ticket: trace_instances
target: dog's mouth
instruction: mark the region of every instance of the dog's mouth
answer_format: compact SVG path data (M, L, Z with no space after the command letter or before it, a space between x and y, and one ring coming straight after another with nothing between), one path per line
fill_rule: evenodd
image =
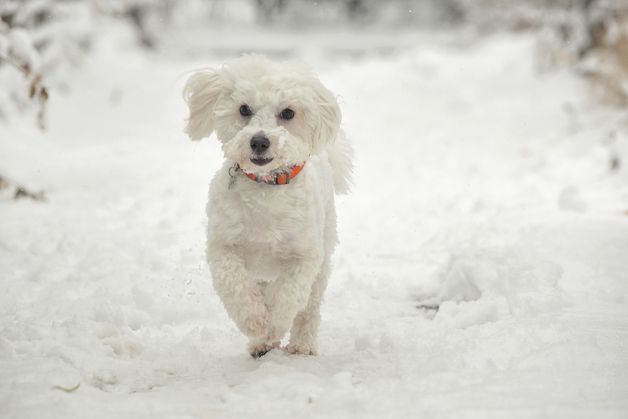
M272 158L267 158L255 157L251 157L250 160L253 163L258 166L263 166L269 163L274 159Z

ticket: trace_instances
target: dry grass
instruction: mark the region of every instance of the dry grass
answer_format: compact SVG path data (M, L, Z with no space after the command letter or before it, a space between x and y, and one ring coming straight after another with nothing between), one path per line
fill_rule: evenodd
M13 189L12 193L12 197L14 200L25 199L30 199L36 201L43 202L47 200L45 193L41 191L34 192L24 187L19 185L15 185L11 182L5 178L0 176L0 191Z
M612 20L596 27L591 35L592 42L589 54L596 59L599 64L592 70L584 73L590 81L595 96L606 105L623 108L628 107L628 11L619 11L614 15Z

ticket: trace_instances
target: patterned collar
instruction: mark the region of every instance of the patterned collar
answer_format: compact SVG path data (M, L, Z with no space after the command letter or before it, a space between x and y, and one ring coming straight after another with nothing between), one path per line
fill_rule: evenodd
M287 167L279 168L267 173L254 173L248 172L241 168L237 163L228 170L232 180L235 180L235 172L240 171L249 179L259 183L263 183L271 185L286 185L300 173L306 163L304 162Z

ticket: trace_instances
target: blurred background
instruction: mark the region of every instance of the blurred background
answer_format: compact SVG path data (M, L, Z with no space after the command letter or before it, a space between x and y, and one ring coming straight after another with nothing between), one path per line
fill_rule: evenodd
M0 120L4 125L9 120L30 115L43 130L46 124L45 109L50 91L62 96L72 89L72 79L99 43L109 43L125 50L135 48L137 54L147 54L154 58L217 60L236 56L245 52L259 52L278 57L296 56L308 61L313 55L331 66L335 60L351 60L370 54L389 56L425 43L426 38L446 37L449 42L465 45L496 32L532 33L538 44L537 56L531 58L542 72L568 67L593 86L598 99L606 105L620 107L628 106L626 75L628 71L628 5L622 0L393 0L384 2L373 0L191 0L3 0L0 7Z

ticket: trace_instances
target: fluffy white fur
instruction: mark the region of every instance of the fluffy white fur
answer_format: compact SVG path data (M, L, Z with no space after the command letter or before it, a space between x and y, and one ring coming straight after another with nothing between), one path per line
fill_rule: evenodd
M192 140L199 140L214 132L221 143L226 161L211 182L207 210L208 222L207 256L215 288L232 320L249 339L248 351L255 358L280 345L282 338L291 331L287 352L313 355L317 353L316 339L320 320L320 308L330 271L330 258L337 242L334 194L348 192L352 162L352 149L340 129L341 113L334 95L307 69L297 64L272 62L262 56L245 56L218 70L208 69L197 72L187 82L184 92L189 108L186 131ZM266 172L303 162L307 162L301 172L288 185L271 185L254 182L232 168L235 163L249 172ZM271 142L266 154L273 161L261 167L252 163L251 137L263 133ZM281 119L280 114L286 108L294 110L294 119ZM254 114L243 117L238 109L246 103Z

